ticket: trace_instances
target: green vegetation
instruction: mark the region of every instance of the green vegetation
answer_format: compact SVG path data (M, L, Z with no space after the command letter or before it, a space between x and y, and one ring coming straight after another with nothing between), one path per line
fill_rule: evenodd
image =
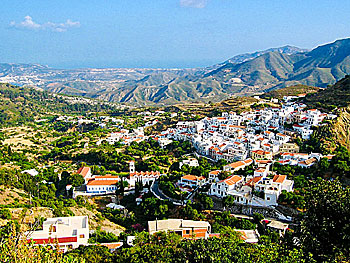
M115 234L101 230L101 227L98 227L96 231L92 234L90 234L90 237L88 241L90 244L97 243L109 243L118 241L118 237Z
M310 86L302 85L294 85L296 86L291 86L274 90L271 91L263 94L262 97L268 99L268 98L272 98L283 99L284 96L296 96L300 94L305 94L314 93L320 90L318 89L320 88Z
M306 104L307 104L311 107L317 108L329 111L334 109L338 107L345 107L349 105L350 99L350 76L348 75L342 79L334 85L325 89L319 91L319 92L307 95L304 100Z
M64 96L56 96L46 91L41 91L31 88L27 88L19 87L8 84L0 84L0 126L17 125L33 121L39 117L55 114L77 114L84 115L88 112L92 112L111 111L113 108L103 103L90 104L84 103L69 103Z

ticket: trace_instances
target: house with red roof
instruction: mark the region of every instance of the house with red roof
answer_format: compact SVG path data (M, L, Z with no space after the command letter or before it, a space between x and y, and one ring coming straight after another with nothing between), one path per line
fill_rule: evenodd
M218 182L212 184L210 189L209 192L210 195L214 195L222 198L228 195L228 191L236 189L242 186L243 184L243 178L237 175L232 175L225 179Z
M92 177L92 175L91 168L89 167L82 167L78 169L77 173L81 175L82 175L83 179L84 178L86 184Z
M272 160L273 157L272 152L260 150L253 150L255 151L251 151L251 158L254 160Z
M119 176L105 175L107 176L96 176L87 182L86 187L86 191L87 193L96 194L105 194L114 193L117 189L117 184L120 180Z
M238 161L227 165L223 167L223 170L228 172L233 173L236 171L243 169L248 166L252 164L253 162L253 160L249 158L243 161Z
M182 177L181 178L178 182L179 185L183 187L187 187L194 188L198 186L202 186L206 181L206 178L202 176L188 175L186 175Z

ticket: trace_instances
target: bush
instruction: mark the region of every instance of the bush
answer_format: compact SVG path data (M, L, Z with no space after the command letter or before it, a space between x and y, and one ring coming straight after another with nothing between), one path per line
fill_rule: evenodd
M0 212L0 218L3 219L4 219L8 220L12 218L12 215L9 209L1 209Z

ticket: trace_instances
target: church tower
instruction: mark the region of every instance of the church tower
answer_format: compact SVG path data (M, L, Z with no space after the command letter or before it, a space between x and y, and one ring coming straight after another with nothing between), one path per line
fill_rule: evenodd
M134 173L135 173L135 162L134 161L130 161L129 164L129 170L131 174Z

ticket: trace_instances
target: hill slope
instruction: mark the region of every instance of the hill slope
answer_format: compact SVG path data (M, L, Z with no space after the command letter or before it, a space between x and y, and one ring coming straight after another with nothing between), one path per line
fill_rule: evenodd
M327 88L316 93L309 94L305 97L304 102L310 107L315 107L323 109L333 109L336 107L338 107L337 113L338 117L336 120L332 121L330 125L320 127L317 131L316 135L318 139L322 142L324 148L329 149L333 149L339 144L344 146L350 151L350 76L347 76L341 80L331 87Z
M87 112L105 111L115 109L116 106L109 103L103 103L89 99L81 98L69 97L61 95L52 94L46 91L41 91L31 88L18 87L10 84L0 84L0 126L5 125L9 125L21 123L28 121L32 121L36 118L49 114L57 113L62 114L83 114Z

